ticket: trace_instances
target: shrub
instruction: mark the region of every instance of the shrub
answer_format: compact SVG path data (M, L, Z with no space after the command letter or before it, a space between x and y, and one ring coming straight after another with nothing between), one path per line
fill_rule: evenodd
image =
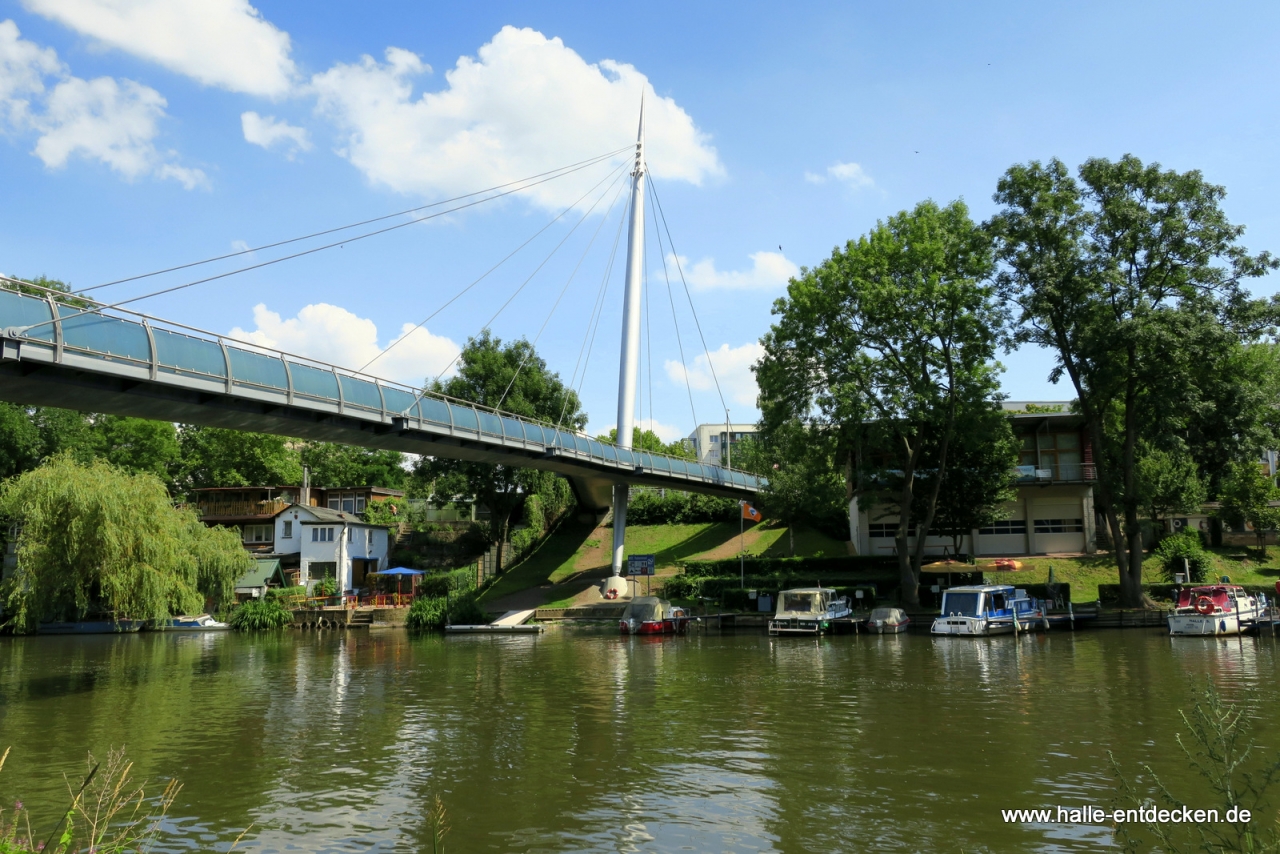
M1171 583L1175 581L1175 573L1184 571L1184 559L1189 566L1188 583L1204 583L1216 567L1213 556L1205 549L1199 533L1193 530L1186 530L1165 537L1156 549L1156 555L1160 558L1164 578Z
M841 557L813 557L779 558L747 557L740 566L739 558L701 561L685 561L682 565L685 574L691 576L738 576L743 567L748 575L785 574L810 574L820 576L856 572L896 570L896 558L889 556L845 556Z
M476 572L474 567L465 567L455 570L433 573L421 577L417 589L419 597L444 597L450 594L458 594L473 590L476 586Z
M329 597L337 595L338 590L336 579L325 577L316 582L313 589L314 595L320 597Z
M275 597L268 597L261 600L250 600L238 606L232 614L229 623L233 629L243 631L252 631L276 629L289 625L292 621L292 613Z
M450 624L469 625L486 624L490 621L487 614L477 603L473 593L467 592L454 596L420 596L413 602L406 619L406 627L413 631L439 630Z
M725 521L732 521L738 518L738 504L734 499L700 495L677 491L642 490L636 493L630 500L627 511L627 522L634 525L689 524Z

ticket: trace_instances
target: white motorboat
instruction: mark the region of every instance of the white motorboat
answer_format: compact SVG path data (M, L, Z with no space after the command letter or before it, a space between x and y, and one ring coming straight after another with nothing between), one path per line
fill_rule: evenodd
M910 618L902 609L893 607L877 607L871 611L866 625L869 633L876 633L880 634L905 632L909 626Z
M1199 636L1235 635L1250 628L1265 616L1267 604L1265 595L1251 596L1240 585L1216 584L1180 590L1174 612L1168 618L1170 635Z
M975 637L1047 629L1048 625L1044 603L1027 595L1025 590L1016 589L1011 585L975 585L954 587L944 591L940 617L936 618L931 628L932 634Z
M180 616L172 618L169 622L160 624L159 628L164 631L221 631L231 629L228 623L217 621L209 613L193 616Z
M848 621L853 611L848 597L838 595L834 589L818 587L780 590L775 616L768 624L768 634L773 635L791 634L816 635L831 629L834 622L840 620Z

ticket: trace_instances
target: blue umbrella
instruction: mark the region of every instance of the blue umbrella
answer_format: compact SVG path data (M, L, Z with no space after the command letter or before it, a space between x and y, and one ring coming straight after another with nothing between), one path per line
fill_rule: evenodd
M372 573L372 575L381 576L397 576L397 596L400 596L400 578L404 576L416 576L425 575L424 571L402 567L395 567L384 571Z

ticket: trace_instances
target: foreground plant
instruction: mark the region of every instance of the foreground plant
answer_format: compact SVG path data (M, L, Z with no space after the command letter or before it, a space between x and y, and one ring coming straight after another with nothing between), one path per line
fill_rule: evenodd
M252 631L276 629L289 625L292 621L293 615L280 601L272 596L261 600L250 600L237 607L228 621L233 629L244 631Z
M1202 779L1218 805L1218 817L1225 817L1233 810L1248 810L1253 821L1186 824L1151 822L1142 825L1165 852L1245 852L1252 854L1280 851L1280 822L1268 796L1272 786L1280 779L1280 760L1248 763L1257 746L1250 736L1252 728L1248 707L1223 702L1211 682L1189 714L1180 710L1180 715L1189 732L1185 741L1182 732L1174 735L1188 766ZM1194 810L1206 807L1203 788L1188 800L1170 790L1148 764L1140 766L1152 779L1160 803L1171 810ZM1123 800L1130 805L1153 807L1151 798L1143 796L1121 770L1114 756L1108 752ZM1127 852L1151 850L1151 841L1137 838L1122 824L1116 826L1116 837Z

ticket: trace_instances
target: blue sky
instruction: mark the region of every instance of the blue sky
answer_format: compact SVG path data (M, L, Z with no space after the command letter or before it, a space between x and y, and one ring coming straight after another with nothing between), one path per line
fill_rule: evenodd
M1163 3L646 4L253 3L236 0L2 0L0 15L0 272L61 278L79 288L389 213L531 175L630 144L641 90L649 100L649 162L733 420L755 419L750 366L789 271L822 262L832 248L918 200L964 198L978 219L991 215L994 182L1011 163L1057 156L1074 166L1089 156L1134 155L1178 170L1199 169L1229 190L1226 207L1253 250L1280 250L1277 82L1280 5ZM609 172L609 163L510 198L318 254L138 303L137 309L357 368L508 254ZM571 379L606 267L619 212L600 223L617 186L606 181L601 202L492 324L499 338L534 337L551 367ZM682 290L675 293L683 357L651 228L649 285L652 355L645 354L640 414L669 439L693 429L687 375L698 422L724 418ZM548 255L597 196L590 195L533 243L377 362L370 371L408 382L439 372ZM616 264L581 391L595 431L615 423L622 264ZM1025 350L1006 357L1005 391L1018 400L1069 397L1046 382L1050 359ZM227 262L94 292L119 300L235 267ZM237 260L239 266L276 257L263 251ZM1255 284L1259 295L1277 290L1275 277Z

